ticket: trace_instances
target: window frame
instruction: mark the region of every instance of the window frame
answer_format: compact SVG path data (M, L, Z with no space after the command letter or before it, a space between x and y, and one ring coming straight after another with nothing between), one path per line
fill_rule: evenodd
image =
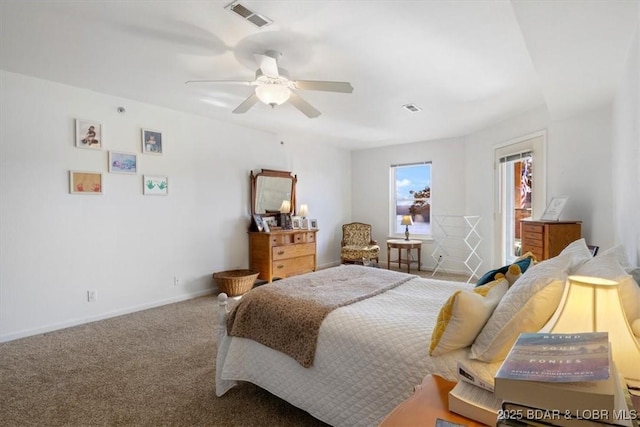
M432 180L433 174L433 161L421 161L402 164L394 164L390 165L389 170L390 177L389 178L390 185L389 204L389 235L394 238L405 238L404 231L404 226L398 226L397 210L398 202L401 201L408 202L418 200L424 200L428 205L432 207L433 195L433 184ZM430 190L430 197L417 199L413 198L398 198L398 187L397 172L399 168L410 167L417 166L429 166L429 176L427 177L428 185L427 185ZM432 211L430 211L429 218L429 232L425 234L413 231L410 226L409 228L411 239L420 240L428 240L432 238ZM422 189L415 191L421 191Z

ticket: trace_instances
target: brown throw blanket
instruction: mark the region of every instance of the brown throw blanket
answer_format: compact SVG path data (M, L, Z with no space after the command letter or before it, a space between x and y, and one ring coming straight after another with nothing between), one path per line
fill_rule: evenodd
M352 265L344 265L308 274L289 278L256 288L244 295L238 304L229 315L227 322L228 335L232 336L248 338L291 356L304 367L310 367L313 363L320 325L325 317L334 309L369 298L396 287L417 276L382 269Z

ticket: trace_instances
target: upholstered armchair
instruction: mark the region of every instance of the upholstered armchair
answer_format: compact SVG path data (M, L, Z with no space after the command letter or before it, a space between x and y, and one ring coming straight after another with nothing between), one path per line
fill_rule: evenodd
M380 248L375 240L371 239L371 225L357 222L342 225L343 236L341 244L341 262L362 262L363 258L367 258L371 260L379 261L379 256Z

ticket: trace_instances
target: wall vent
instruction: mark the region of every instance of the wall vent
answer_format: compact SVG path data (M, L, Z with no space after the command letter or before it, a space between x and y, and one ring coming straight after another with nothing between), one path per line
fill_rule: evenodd
M251 10L242 4L238 1L235 1L224 7L234 13L240 17L244 20L250 22L256 26L260 28L268 25L272 23L270 19Z
M401 107L404 108L404 109L413 113L421 111L421 108L420 108L414 104L406 104Z

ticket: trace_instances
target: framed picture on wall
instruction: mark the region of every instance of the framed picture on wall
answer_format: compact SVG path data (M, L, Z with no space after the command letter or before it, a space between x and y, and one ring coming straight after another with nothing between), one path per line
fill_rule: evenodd
M160 131L148 129L142 129L142 153L147 154L152 154L161 155L163 152L163 145L162 134Z
M164 196L168 194L168 177L162 176L143 175L143 195L159 195Z
M102 150L103 145L102 126L101 124L95 121L83 119L75 119L76 129L75 146L79 148L84 148L98 150Z
M78 171L69 171L69 190L71 194L101 195L103 190L102 179L102 173Z
M109 173L116 173L137 174L137 154L129 153L109 151Z

